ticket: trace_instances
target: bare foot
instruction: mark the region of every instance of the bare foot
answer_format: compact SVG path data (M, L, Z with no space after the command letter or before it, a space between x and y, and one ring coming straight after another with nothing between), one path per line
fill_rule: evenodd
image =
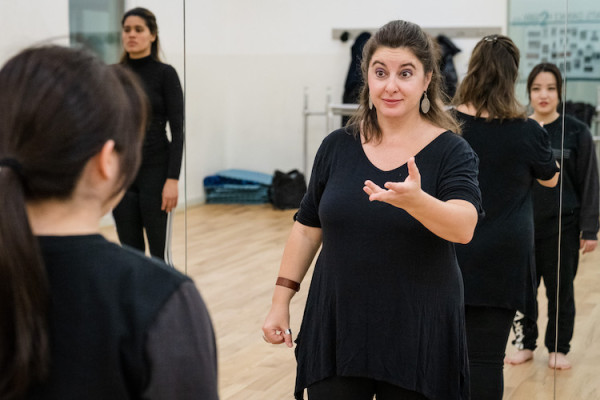
M571 369L571 364L567 358L565 354L558 352L559 353L551 352L549 356L549 360L548 364L549 368L561 370Z
M505 364L518 365L526 362L533 359L533 351L528 349L518 350L514 355L505 357L504 362Z

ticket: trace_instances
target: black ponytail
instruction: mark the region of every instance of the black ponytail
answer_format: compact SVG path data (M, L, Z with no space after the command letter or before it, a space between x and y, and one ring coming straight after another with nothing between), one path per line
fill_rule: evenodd
M71 196L88 161L99 152L107 141L113 140L120 160L121 179L115 190L115 194L130 184L137 172L141 156L141 144L148 111L147 101L139 84L132 75L121 67L108 67L89 52L56 46L26 49L7 62L0 72L0 273L0 399L23 398L32 384L43 380L49 374L50 354L48 331L49 290L45 268L37 241L30 227L26 206L30 202L66 200Z

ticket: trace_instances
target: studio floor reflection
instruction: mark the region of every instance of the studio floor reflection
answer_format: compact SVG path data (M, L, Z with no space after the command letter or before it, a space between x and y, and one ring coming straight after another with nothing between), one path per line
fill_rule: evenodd
M291 400L295 377L295 363L293 350L263 343L261 332L263 320L269 308L272 291L284 245L290 230L295 210L279 211L268 205L202 205L187 209L187 246L188 274L195 280L210 310L217 336L221 400ZM600 372L600 299L600 250L581 257L575 284L577 311L574 337L569 357L574 367L570 370L556 372L556 400L590 400L600 398L600 381L596 378ZM505 366L505 400L553 399L555 372L547 367L548 356L545 348L537 348L534 359L520 366ZM178 212L175 217L173 251L174 259L178 268L183 270L185 258L184 212ZM291 327L293 332L298 332L312 268L303 284L303 288L293 299L291 307ZM106 227L101 231L108 239L117 241L113 227ZM541 287L538 294L540 310L546 309L545 293ZM547 317L540 314L539 327L545 327ZM506 352L515 352L510 344Z

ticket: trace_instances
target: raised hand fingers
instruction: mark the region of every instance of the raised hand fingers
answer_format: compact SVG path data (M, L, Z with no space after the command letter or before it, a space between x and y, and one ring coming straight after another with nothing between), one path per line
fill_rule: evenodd
M370 196L376 193L378 193L384 191L386 191L368 179L364 184L363 190Z
M407 164L409 177L411 179L418 179L420 182L420 173L415 161L414 157L412 157L408 160Z

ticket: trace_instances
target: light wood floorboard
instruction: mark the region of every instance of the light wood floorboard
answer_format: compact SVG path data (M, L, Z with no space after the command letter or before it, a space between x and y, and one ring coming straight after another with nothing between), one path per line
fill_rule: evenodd
M269 205L200 205L187 210L187 244L185 238L184 212L177 212L174 224L173 253L176 266L183 271L187 252L187 273L194 279L208 306L216 330L219 361L219 384L221 400L292 400L295 375L294 349L266 344L262 339L261 327L270 305L272 291L284 245L291 227L294 210L276 211ZM597 377L600 371L600 293L600 249L593 253L582 258L575 284L577 309L576 328L569 357L573 364L572 370L555 372L547 367L547 352L541 348L536 350L534 360L520 366L506 366L505 371L505 400L553 399L553 391L556 383L557 400L587 400L600 399L600 381ZM294 333L298 332L312 269L292 302L291 311L291 327ZM116 241L116 235L113 227L104 227L102 233L110 239ZM540 289L540 310L545 310L546 304L544 290ZM539 321L542 333L547 319L542 315ZM509 344L507 352L514 351Z

